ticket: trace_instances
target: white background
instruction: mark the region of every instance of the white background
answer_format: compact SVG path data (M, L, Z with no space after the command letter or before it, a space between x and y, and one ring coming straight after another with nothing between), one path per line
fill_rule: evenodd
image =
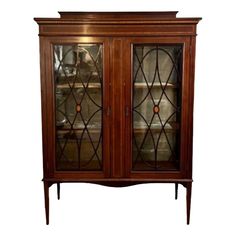
M84 235L112 235L116 236L125 235L212 235L236 235L235 221L236 207L235 181L236 177L235 167L236 163L235 149L236 145L235 133L236 115L235 111L236 91L236 84L235 13L234 1L187 1L182 0L174 1L123 0L115 1L96 0L70 1L17 1L9 0L1 3L0 24L0 83L0 210L0 235ZM174 184L154 184L140 185L127 188L111 188L88 184L62 184L61 200L57 202L55 186L50 189L50 226L45 225L42 176L41 123L39 63L38 30L37 24L33 21L33 17L57 17L59 11L142 11L179 10L178 17L204 17L198 26L196 67L194 137L194 177L192 201L191 224L186 226L185 188L180 187L178 200L174 201Z

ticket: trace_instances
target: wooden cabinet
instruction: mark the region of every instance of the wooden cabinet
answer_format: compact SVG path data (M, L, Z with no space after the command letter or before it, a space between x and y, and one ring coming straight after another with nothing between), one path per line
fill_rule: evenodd
M184 185L187 191L187 223L189 223L192 179L192 140L193 118L194 69L195 55L196 26L201 18L176 18L176 12L141 12L111 13L60 12L60 18L34 18L39 25L42 105L44 187L45 195L46 221L49 224L49 188L52 184L57 183L59 198L60 194L60 183L71 182L84 182L95 183L110 186L126 186L142 183L175 183L176 199L178 183Z

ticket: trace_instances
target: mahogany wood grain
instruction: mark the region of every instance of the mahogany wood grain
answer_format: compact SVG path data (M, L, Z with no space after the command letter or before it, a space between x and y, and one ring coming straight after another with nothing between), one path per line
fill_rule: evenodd
M156 19L165 18L176 18L177 11L169 11L149 12L138 12L88 12L90 13L84 12L60 12L59 10L59 12L61 19L75 19L84 20L92 20L96 21L101 20L114 20L114 19L122 21L131 20L136 20L134 21L141 20L147 20L152 19L152 20Z
M124 145L123 141L124 125L123 116L124 118L124 113L123 109L124 107L123 102L124 104L123 87L123 73L124 69L123 64L124 63L123 56L123 47L122 49L123 44L122 39L116 38L111 40L111 68L112 74L111 72L112 98L112 104L111 108L112 112L112 130L111 128L112 136L112 156L111 154L112 160L112 174L111 176L115 178L123 177L123 151Z

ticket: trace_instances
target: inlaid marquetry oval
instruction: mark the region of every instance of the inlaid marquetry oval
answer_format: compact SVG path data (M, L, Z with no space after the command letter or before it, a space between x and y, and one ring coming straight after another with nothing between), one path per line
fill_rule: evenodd
M76 109L77 112L80 112L81 110L81 105L79 104L77 104Z
M160 110L158 106L156 104L153 108L153 112L156 113L158 113Z

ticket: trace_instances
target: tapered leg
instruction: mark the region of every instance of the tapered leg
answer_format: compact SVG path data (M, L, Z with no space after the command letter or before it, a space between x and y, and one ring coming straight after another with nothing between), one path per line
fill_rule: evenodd
M59 201L60 198L60 183L57 183L57 197Z
M44 182L44 190L45 206L46 222L47 226L49 223L49 183L45 181Z
M192 187L192 183L190 182L191 183L186 183L186 189L187 193L186 195L187 215L187 224L191 223L190 222L190 217L191 201L191 195Z
M178 183L175 183L175 199L179 198L178 197Z

